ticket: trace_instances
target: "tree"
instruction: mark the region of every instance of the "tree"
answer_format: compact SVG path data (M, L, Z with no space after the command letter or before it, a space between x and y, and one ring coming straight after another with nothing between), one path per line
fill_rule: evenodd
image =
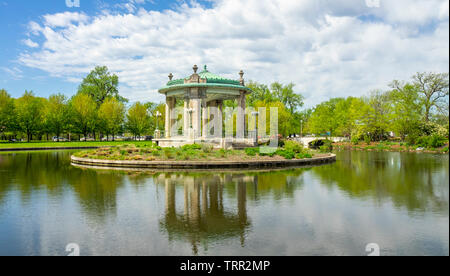
M413 76L414 84L417 88L419 93L421 94L423 103L425 108L424 121L429 122L434 108L435 109L440 110L446 105L448 105L449 87L449 73L418 73Z
M78 93L83 93L88 95L92 97L96 103L98 108L106 99L114 97L121 102L127 102L127 99L123 98L119 94L118 88L119 82L118 76L109 72L107 66L97 66L84 78L78 89Z
M347 99L337 102L335 112L335 119L337 122L336 134L339 136L349 137L350 139L354 136L359 137L361 134L361 122L363 118L365 112L368 108L364 101L359 98L352 97L348 97Z
M109 98L100 106L99 113L99 118L104 130L106 131L107 137L110 133L114 142L115 133L116 135L122 127L124 121L125 111L125 105L121 102L120 102L115 98Z
M127 116L127 120L126 124L127 128L135 137L139 136L149 129L150 127L150 117L147 110L146 106L140 103L141 102L136 102L128 111Z
M391 107L389 95L388 93L384 93L381 91L375 90L377 91L372 91L370 97L366 99L366 103L368 107L365 111L362 122L364 125L364 132L370 136L372 140L380 141L384 138L389 128L391 121Z
M68 117L68 112L67 99L64 95L60 94L56 94L49 97L45 112L46 116L46 123L50 131L56 135L58 141L59 143L59 138L61 134L66 128Z
M83 134L86 139L88 134L95 127L97 111L96 103L92 97L86 94L81 93L76 95L71 99L70 103L71 117L75 128L75 132Z
M406 136L411 135L416 132L417 132L417 128L420 122L421 116L423 114L421 101L417 87L413 85L409 84L403 84L395 80L390 86L395 89L388 93L392 103L392 127L394 131L404 140Z
M43 117L43 111L44 107L41 99L34 96L33 92L25 91L24 95L16 101L17 119L18 126L20 130L26 133L28 142L32 141L32 136L39 130L42 125Z
M336 112L336 105L341 101L345 100L342 98L333 98L326 102L324 102L316 106L314 110L308 123L308 127L311 132L319 135L328 133L331 135L335 135L335 130L339 127L339 123L336 117L335 110Z
M15 121L15 112L14 101L7 92L6 90L2 89L0 91L0 133L4 133L4 132L12 130L15 124L14 119Z
M250 81L247 85L248 88L252 89L253 92L247 96L247 103L249 106L253 106L257 102L271 102L275 100L271 92L267 86L267 85L260 84L256 82ZM233 106L228 105L228 106L233 107Z
M276 99L284 104L289 110L292 115L298 108L299 108L303 106L303 96L299 94L296 94L294 91L295 84L291 83L287 85L283 85L280 83L276 82L271 85L271 91L272 95L274 95Z

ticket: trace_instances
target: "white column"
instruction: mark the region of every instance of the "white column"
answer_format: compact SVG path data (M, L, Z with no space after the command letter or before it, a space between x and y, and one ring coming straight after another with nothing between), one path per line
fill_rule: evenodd
M241 90L241 94L239 97L237 101L238 104L237 109L236 128L236 138L239 139L246 138L244 137L245 131L245 111L246 105L245 92Z
M217 116L215 128L215 136L218 138L223 138L223 101L219 101L217 105L217 114L214 116Z
M202 136L203 138L207 138L208 134L208 105L205 99L204 101L203 99L202 104Z
M201 99L193 99L192 101L191 99L192 105L192 107L194 111L192 115L192 122L194 134L194 138L196 138L200 137L202 133L201 132Z
M170 132L171 110L171 98L167 97L166 96L165 114L165 136L166 138L170 138L171 137Z
M190 117L189 119L190 114L188 113L189 105L189 99L185 99L184 102L184 114L183 112L184 120L184 126L183 130L184 134L184 137L188 137L189 136L190 122Z

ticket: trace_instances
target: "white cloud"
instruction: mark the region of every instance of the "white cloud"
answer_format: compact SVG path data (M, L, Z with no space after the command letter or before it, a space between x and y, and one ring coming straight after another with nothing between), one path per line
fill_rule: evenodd
M21 53L19 60L27 66L44 70L54 76L62 77L72 81L78 80L96 65L106 65L120 76L122 94L132 100L163 100L155 91L166 83L168 72L173 72L176 78L191 74L193 64L208 64L211 71L232 78L238 78L239 69L245 70L247 79L268 83L276 80L296 83L298 92L305 94L309 106L331 97L366 94L371 89L382 88L394 78L407 79L417 71L447 71L449 62L448 11L448 2L440 0L412 0L380 1L380 8L369 8L364 0L315 0L293 1L252 0L246 1L220 0L213 2L213 9L206 9L195 3L190 5L183 3L179 8L162 12L139 10L129 14L106 13L91 17L78 13L45 14L41 23L30 22L30 32L42 36L45 42L39 50Z
M35 42L30 39L26 39L22 41L22 43L31 48L35 48L39 47L39 44Z

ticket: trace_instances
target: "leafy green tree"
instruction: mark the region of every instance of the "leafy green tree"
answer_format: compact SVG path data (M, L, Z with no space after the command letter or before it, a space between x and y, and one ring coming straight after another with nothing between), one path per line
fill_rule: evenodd
M361 98L349 97L347 99L339 101L336 105L335 116L337 123L336 135L339 136L349 137L350 139L355 136L359 138L361 134L361 122L368 107Z
M247 103L249 106L253 106L257 102L271 102L275 100L271 92L267 86L267 85L262 84L255 82L251 81L246 85L254 92L247 96ZM225 106L233 107L235 107L229 104Z
M394 132L398 134L404 140L406 136L416 134L423 112L422 104L417 87L410 84L404 84L395 80L391 85L393 89L389 94L392 104L392 121L391 126Z
M114 98L109 98L100 106L99 113L99 119L104 130L105 130L108 137L111 133L113 141L115 136L121 129L123 125L125 113L125 107L124 103L120 102Z
M69 105L70 107L71 120L75 129L74 128L74 132L83 134L86 139L89 132L93 130L95 126L97 118L97 106L95 100L90 96L86 94L80 93L71 98Z
M339 126L339 122L336 118L336 105L340 102L346 100L342 98L333 98L326 102L324 102L316 106L314 110L308 123L308 128L312 133L320 135L330 132L330 135L335 135L335 132Z
M441 110L450 103L448 102L449 92L449 73L418 73L413 76L414 84L418 90L422 98L423 103L425 111L424 115L424 119L426 122L430 121L432 114L433 110Z
M96 103L98 108L107 98L115 98L121 102L127 102L127 100L119 95L118 87L119 83L119 79L117 75L111 74L106 66L97 66L84 78L78 89L78 93L83 93L88 95L92 97Z
M4 133L4 132L13 130L13 129L15 125L15 112L14 99L10 97L6 90L2 89L0 91L0 133Z
M391 122L391 109L392 111L390 100L389 93L384 93L381 91L372 91L368 99L366 99L366 103L368 107L365 111L362 122L364 125L364 132L374 141L379 141L383 139L386 135L389 130Z
M291 114L292 114L298 109L304 105L303 101L304 99L302 95L298 94L297 95L294 91L295 84L291 83L287 84L289 85L284 85L280 83L276 82L272 84L271 85L271 93L275 98L276 99L281 102L287 107Z
M127 116L127 120L126 124L127 128L135 137L139 136L150 129L150 117L148 113L147 107L143 104L139 102L136 102L128 111Z
M68 113L68 105L66 96L59 94L49 96L47 106L46 104L45 120L49 130L57 136L58 141L61 134L67 129Z
M41 99L34 96L33 92L25 91L24 95L20 98L16 100L17 122L19 129L26 134L28 143L32 140L32 136L39 131L42 126L44 107L43 103Z

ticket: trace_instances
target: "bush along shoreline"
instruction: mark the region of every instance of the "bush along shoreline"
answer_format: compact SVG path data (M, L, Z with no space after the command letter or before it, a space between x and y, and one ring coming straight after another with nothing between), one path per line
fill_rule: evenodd
M361 142L355 143L353 142L334 143L333 146L335 150L343 150L366 151L376 151L383 152L381 151L392 152L409 152L424 153L445 154L449 154L449 145L448 140L444 141L431 137L427 137L423 141L419 141L416 145L412 145L405 142L391 142L387 141L381 142Z

